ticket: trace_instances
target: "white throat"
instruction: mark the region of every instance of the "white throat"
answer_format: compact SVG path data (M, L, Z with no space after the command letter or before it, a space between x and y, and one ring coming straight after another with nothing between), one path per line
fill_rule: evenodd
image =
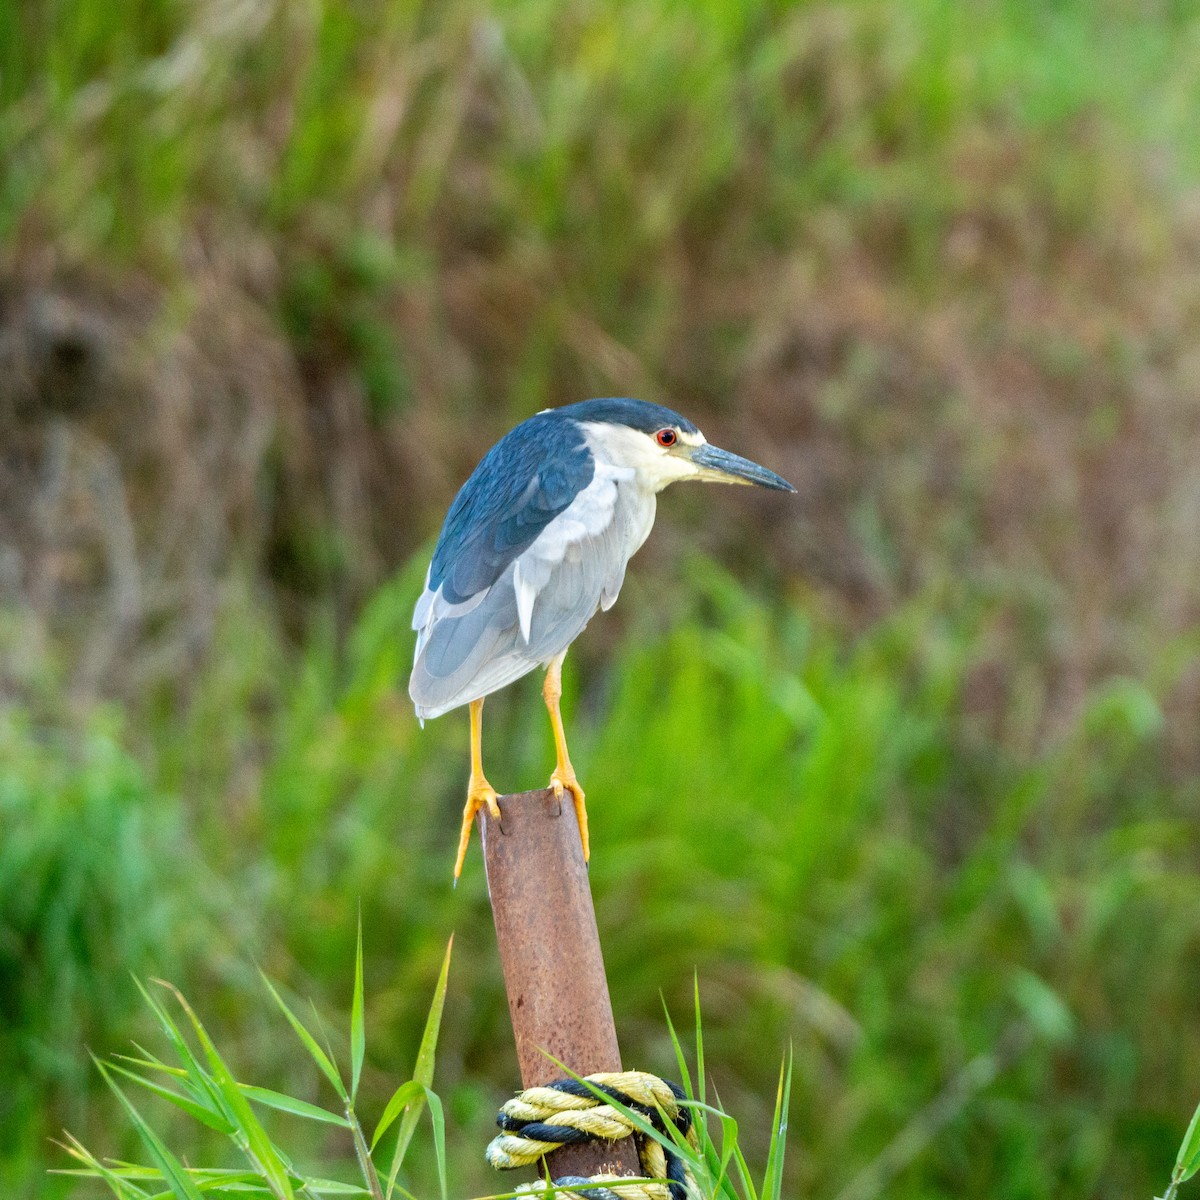
M647 491L657 493L673 482L696 477L700 469L688 459L659 446L652 436L626 426L602 422L583 422L582 426L590 449L597 461L618 468L632 469L637 485ZM700 445L705 442L703 434L681 434L686 444Z

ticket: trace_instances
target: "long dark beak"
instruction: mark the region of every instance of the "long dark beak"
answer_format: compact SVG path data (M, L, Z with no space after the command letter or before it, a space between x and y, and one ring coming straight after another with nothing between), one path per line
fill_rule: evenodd
M748 484L794 493L796 489L779 475L745 458L708 444L702 444L691 451L690 458L701 470L699 478L717 482Z

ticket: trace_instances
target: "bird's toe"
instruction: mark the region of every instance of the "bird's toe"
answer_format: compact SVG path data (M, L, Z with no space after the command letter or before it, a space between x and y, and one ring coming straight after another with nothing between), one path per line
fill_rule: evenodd
M552 775L550 784L560 802L560 815L561 813L561 802L564 792L570 792L575 811L580 832L584 861L588 861L590 857L590 846L584 789L573 772L556 769Z

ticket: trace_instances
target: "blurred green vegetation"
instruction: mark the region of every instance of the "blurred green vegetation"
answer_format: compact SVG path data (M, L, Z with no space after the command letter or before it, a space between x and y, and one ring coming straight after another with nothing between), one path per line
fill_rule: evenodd
M364 916L369 1040L363 1102L376 1108L408 1077L447 935L458 931L435 1083L447 1102L452 1192L495 1191L481 1161L496 1106L518 1079L476 850L457 895L447 882L465 775L467 722L452 715L419 731L405 697L411 607L441 511L485 447L520 416L590 394L632 393L681 407L716 439L793 477L798 501L674 489L613 613L595 623L567 663L572 749L592 805L595 897L626 1061L668 1072L674 1059L659 999L684 1012L698 971L710 1070L755 1162L764 1160L780 1053L796 1045L788 1194L836 1197L1149 1195L1162 1188L1199 1088L1200 779L1200 551L1196 533L1200 15L1186 2L867 0L858 3L476 0L287 4L258 0L141 0L135 5L0 0L0 1070L0 1188L6 1196L59 1194L43 1174L64 1124L99 1153L133 1153L134 1143L88 1060L150 1030L131 976L167 975L191 996L245 1078L310 1098L321 1082L263 1007L254 963L307 998L344 1041L356 904ZM488 702L488 773L507 790L540 784L553 757L534 680ZM434 1159L418 1142L406 1186L433 1195ZM334 1131L311 1150L334 1174L353 1149Z
M619 1029L628 1061L666 1071L672 1059L659 1000L686 1011L693 967L699 972L709 1065L753 1152L763 1157L780 1046L796 1042L793 1189L821 1194L1146 1194L1163 1180L1200 1078L1191 1010L1200 922L1195 789L1165 780L1156 699L1134 680L1114 681L1090 697L1074 734L1035 759L1010 754L962 717L963 687L988 614L953 625L926 607L899 612L849 648L792 604L755 601L710 562L695 559L667 600L630 581L639 621L606 676L573 688L575 756L590 788L596 843L593 877ZM395 690L419 576L413 570L368 605L343 655L319 644L277 673L260 667L269 632L232 613L188 708L114 740L112 730L83 733L81 754L56 753L46 724L11 719L5 744L5 979L20 979L19 1039L5 1038L10 1076L26 1082L5 1100L29 1132L9 1172L44 1161L40 1138L64 1123L100 1152L133 1151L110 1112L82 1106L80 1023L107 1048L145 1024L128 970L172 971L221 1015L241 1076L309 1097L319 1085L313 1068L280 1042L251 977L250 956L295 985L345 1037L344 986L353 973L353 907L362 901L371 1046L362 1089L376 1109L409 1069L447 930L459 932L436 1080L449 1108L454 1192L494 1192L478 1156L498 1100L517 1077L476 850L458 894L448 884L466 724L442 720L419 732ZM552 757L532 682L489 704L488 767L502 787L538 783ZM19 853L26 841L60 839L55 868L79 878L42 883L43 859ZM906 1131L917 1145L876 1185L862 1174ZM433 1191L432 1156L409 1179L418 1195ZM331 1135L321 1150L334 1164L352 1148Z

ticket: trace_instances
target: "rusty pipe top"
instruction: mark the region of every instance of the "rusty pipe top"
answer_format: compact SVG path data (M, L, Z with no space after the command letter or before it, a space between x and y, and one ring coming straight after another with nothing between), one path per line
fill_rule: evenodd
M573 803L559 803L551 788L500 797L501 823L494 821L484 808L479 816L487 881L524 1088L539 1086L563 1076L548 1054L580 1075L621 1070L619 1051L586 867ZM632 1138L613 1143L562 1147L547 1156L551 1175L642 1174Z

